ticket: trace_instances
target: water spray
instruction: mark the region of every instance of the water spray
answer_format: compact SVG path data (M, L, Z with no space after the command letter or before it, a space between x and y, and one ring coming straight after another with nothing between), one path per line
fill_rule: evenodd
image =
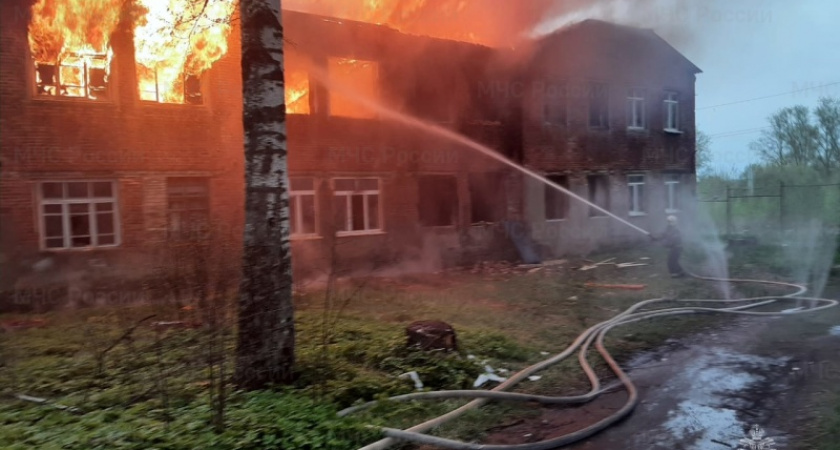
M469 390L424 392L392 397L389 401L465 398L474 398L470 402L445 414L405 430L375 426L386 438L358 450L386 450L402 441L436 446L456 450L546 450L564 447L597 434L630 415L639 402L638 391L630 378L605 348L604 341L606 333L619 326L660 317L701 313L720 313L753 316L773 316L809 313L837 306L837 300L801 297L808 290L805 286L777 281L733 279L718 277L705 277L686 272L690 276L702 280L728 283L745 282L792 288L796 291L784 296L732 299L650 299L635 304L623 312L586 330L563 352L520 371L490 391ZM581 430L548 440L518 445L490 445L470 443L423 434L492 400L515 401L532 401L544 404L582 404L593 400L614 387L601 388L599 379L586 358L592 343L628 393L628 399L621 409L608 417ZM519 165L491 149L453 131L398 112L358 94L348 87L332 81L322 68L310 64L310 73L326 85L390 120L432 133L479 152L592 207L643 234L650 236L649 232L602 208L531 170ZM539 396L505 392L533 374L565 360L577 351L579 363L591 385L589 393L568 397ZM716 303L727 304L751 302L745 305L721 308L690 306L639 311L643 307L666 301L682 303ZM811 307L771 312L755 312L747 310L775 303L780 300L794 300L801 304L807 302ZM339 411L339 416L345 416L375 406L377 401Z
M512 161L490 148L451 130L396 111L357 93L349 87L330 79L325 70L312 64L308 64L309 72L323 84L352 99L356 102L392 121L404 124L420 130L427 131L481 153L555 189L591 207L647 236L651 233L597 205L537 173Z

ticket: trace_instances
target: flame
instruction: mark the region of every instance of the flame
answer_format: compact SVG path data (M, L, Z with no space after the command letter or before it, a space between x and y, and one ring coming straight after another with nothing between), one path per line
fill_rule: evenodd
M378 66L377 62L342 58L329 58L327 67L330 78L337 80L343 85L354 89L358 94L371 99L379 98L378 85ZM376 117L376 113L366 108L359 108L357 102L346 97L336 92L330 92L330 115L355 118L371 118Z
M32 6L32 17L28 29L28 37L31 54L38 70L36 75L39 86L43 86L43 93L81 97L95 98L97 94L90 89L91 77L96 77L96 69L104 72L103 78L107 79L110 72L110 63L112 55L109 39L118 24L122 0L79 0L73 1L40 0Z
M189 82L191 77L197 77L228 52L228 37L231 31L230 20L236 8L236 0L158 0L137 0L146 11L134 30L135 56L140 99L168 103L184 103L186 91L190 90Z
M283 7L288 9L376 24L387 25L409 34L416 34L493 46L507 46L528 33L550 12L557 9L562 2L555 0L283 0Z
M184 103L190 94L200 94L197 81L199 76L227 53L231 18L236 8L236 0L134 0L140 10L133 30L139 95L141 99L169 103ZM45 94L95 98L103 92L107 84L112 56L109 39L119 24L126 0L39 0L33 5L28 37L32 56L36 65L36 78L40 92Z
M310 92L309 77L307 71L297 70L287 70L285 74L285 101L287 114L310 114L309 96Z

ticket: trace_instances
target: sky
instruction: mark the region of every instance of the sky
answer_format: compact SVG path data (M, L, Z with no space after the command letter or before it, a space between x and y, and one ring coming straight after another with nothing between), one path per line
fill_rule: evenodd
M601 18L653 29L704 71L698 75L696 87L696 128L711 136L712 169L729 173L737 172L759 159L749 147L751 142L760 137L760 128L767 126L769 116L783 107L796 105L815 106L821 96L840 96L840 0L588 0L586 8L563 11L541 25L546 31L584 16ZM739 101L733 105L717 106Z

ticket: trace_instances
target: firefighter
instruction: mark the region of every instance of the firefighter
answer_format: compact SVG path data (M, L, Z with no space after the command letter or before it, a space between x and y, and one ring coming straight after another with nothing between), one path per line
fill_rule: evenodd
M664 246L669 249L667 263L669 272L671 277L678 278L683 277L686 275L679 261L682 251L682 238L681 233L677 225L678 221L676 216L671 215L667 217L667 226L663 235L657 238L651 235L651 239L663 241Z

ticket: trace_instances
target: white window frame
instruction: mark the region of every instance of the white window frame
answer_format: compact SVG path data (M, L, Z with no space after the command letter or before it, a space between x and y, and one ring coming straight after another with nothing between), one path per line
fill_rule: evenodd
M679 174L666 174L665 177L666 209L665 210L667 214L671 214L678 213L680 210L674 207L678 204L679 187L681 183L680 176Z
M118 181L112 180L93 179L95 180L47 180L37 183L39 235L40 247L42 251L75 251L119 247L121 243L121 228L119 202ZM72 247L72 239L69 206L75 204L82 204L93 205L111 202L114 222L114 243L98 245L100 235L97 230L96 213L95 207L89 207L88 216L90 232L91 245L80 247ZM63 247L47 247L46 217L58 214L45 214L44 205L61 205L61 211L63 235ZM69 183L88 183L90 196L85 198L76 198L48 199L44 197L44 185L49 183L57 183L62 184L62 188L65 193ZM111 197L93 197L91 184L99 182L111 184Z
M628 130L647 130L646 98L644 89L638 88L631 88L628 94L627 100L628 104L628 109L627 126Z
M364 230L348 230L336 231L336 236L355 236L362 235L381 234L384 232L383 225L383 209L382 186L382 179L375 177L337 177L332 179L333 187L333 201L339 201L337 197L344 197L344 201L346 209L346 222L344 228L351 229L353 220L352 196L361 194L364 198L363 206L364 210ZM377 183L377 190L339 190L335 188L338 180L353 180L358 186L358 182L362 180L375 180ZM370 216L369 205L369 198L374 195L378 197L378 207L376 212L377 216L378 228L371 228L369 222Z
M642 216L646 215L644 186L645 186L646 178L644 174L629 174L627 180L630 197L629 196L628 215L631 216Z
M679 115L680 111L679 104L679 94L675 91L665 91L664 108L665 113L664 116L665 121L664 126L664 131L670 133L681 133L679 126Z
M312 177L290 177L289 184L290 212L290 218L298 230L303 230L303 206L300 199L305 196L310 196L313 198L314 218L313 233L290 232L291 239L299 239L316 238L320 237L319 228L319 205L317 193L317 180ZM308 180L312 182L312 189L294 190L292 180Z

